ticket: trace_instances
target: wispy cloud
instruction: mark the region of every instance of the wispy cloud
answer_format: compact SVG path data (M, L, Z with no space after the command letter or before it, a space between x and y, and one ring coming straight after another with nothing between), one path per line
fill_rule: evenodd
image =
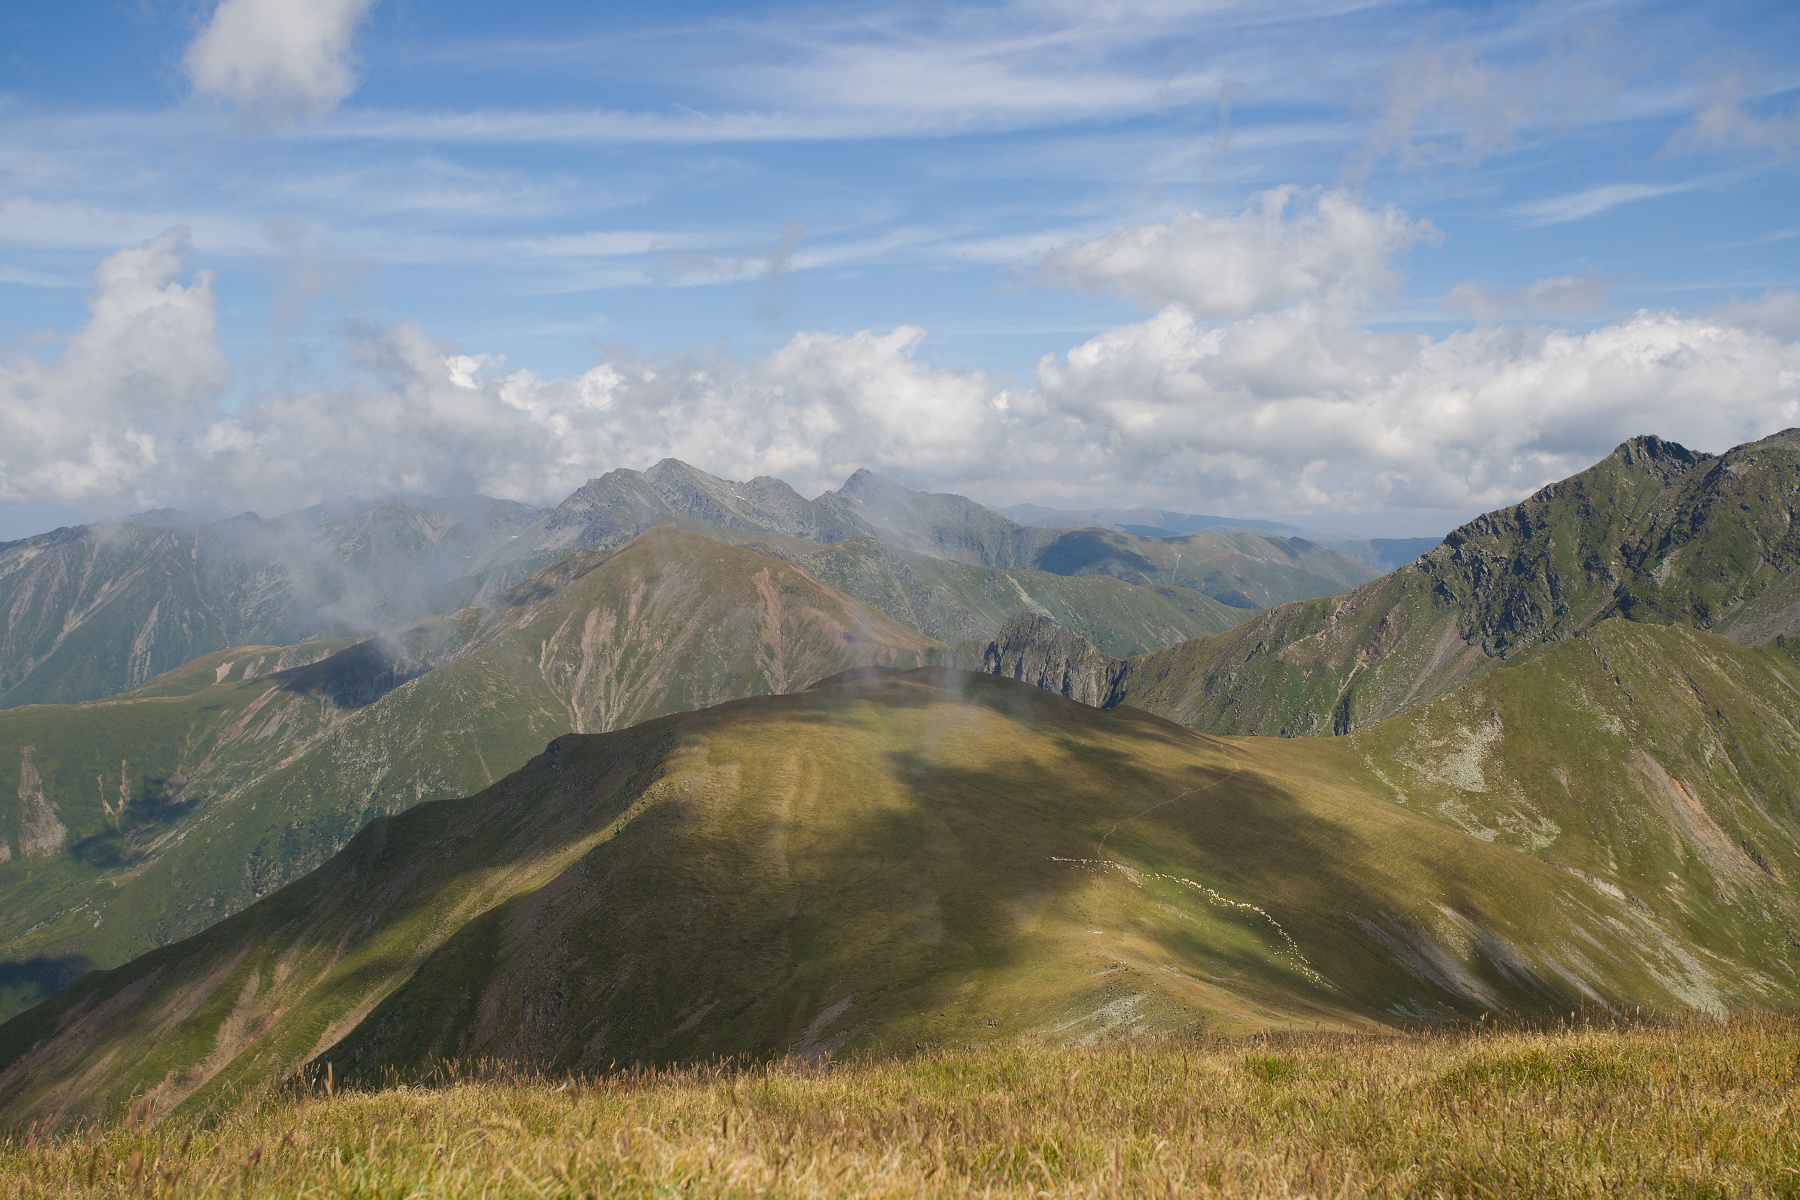
M1532 224L1543 225L1571 222L1593 216L1619 205L1693 190L1702 185L1698 180L1669 184L1623 183L1611 184L1517 206L1510 211Z

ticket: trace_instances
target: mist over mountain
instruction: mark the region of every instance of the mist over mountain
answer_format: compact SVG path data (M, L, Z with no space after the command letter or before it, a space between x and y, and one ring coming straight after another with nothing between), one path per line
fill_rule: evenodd
M1026 528L964 498L913 492L861 470L839 489L809 501L779 480L723 481L671 459L642 472L619 469L592 480L551 510L482 497L393 499L369 506L321 506L269 520L252 514L201 524L171 511L66 529L0 546L0 705L87 700L121 692L203 654L241 644L287 644L323 637L368 635L423 616L485 601L568 551L618 546L661 523L731 538L770 533L795 541L763 543L765 551L786 557L860 538L905 555L1000 570L1032 570L1063 576L1110 575L1131 582L1189 589L1239 609L1332 592L1373 575L1362 563L1288 539L1205 535L1165 546L1155 539ZM1171 593L1180 612L1130 652L1220 628L1235 618L1198 598ZM933 636L988 638L1011 609L992 617L946 616L933 622ZM872 583L868 596L854 590L867 572L840 568L839 580L871 603L893 588ZM1089 629L1105 641L1104 622Z

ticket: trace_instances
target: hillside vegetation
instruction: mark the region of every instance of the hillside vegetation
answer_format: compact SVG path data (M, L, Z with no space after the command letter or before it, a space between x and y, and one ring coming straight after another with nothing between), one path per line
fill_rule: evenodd
M859 664L915 665L940 656L937 643L832 590L786 563L665 527L615 551L578 553L491 604L415 631L418 646L324 644L292 650L238 649L209 656L120 699L72 707L28 707L0 712L0 960L0 1012L10 1016L92 966L109 966L200 929L312 869L342 847L369 819L432 798L467 795L516 769L559 733L604 730L734 697L784 692ZM407 657L415 647L438 666Z
M624 1197L687 1195L1003 1197L1224 1196L1792 1196L1800 1153L1800 1118L1791 1099L1800 1081L1800 1033L1792 1019L1762 1017L1630 1027L1428 1036L1291 1036L1273 1040L1175 1039L1066 1049L1017 1044L819 1067L794 1060L742 1069L684 1068L586 1078L498 1079L329 1094L321 1083L239 1107L215 1121L126 1122L92 1134L29 1138L0 1149L0 1175L20 1200L77 1197L497 1196Z
M0 1029L0 1102L12 1122L99 1114L137 1094L157 1110L210 1107L313 1063L348 1081L421 1078L444 1059L494 1058L555 1070L756 1055L898 1051L1029 1038L1056 1043L1126 1032L1380 1027L1506 1011L1549 1014L1582 1004L1712 1011L1793 1004L1800 981L1793 944L1800 753L1795 665L1781 654L1693 631L1610 621L1576 641L1419 711L1342 740L1209 739L1130 708L1101 712L1014 682L942 669L844 677L799 694L739 701L595 737L563 736L519 773L479 794L376 820L324 868L194 937L80 981Z
M1610 616L1712 630L1754 645L1800 629L1800 433L1789 430L1714 458L1653 437L1633 438L1590 469L1464 525L1419 559L1345 595L1273 606L1223 633L1148 652L1111 668L1110 703L1131 703L1206 732L1301 736L1344 733L1430 701L1458 685L1580 634ZM1002 665L1033 660L1036 676L1053 681L1056 646L1034 647L1014 628L999 638L1013 644Z
M1226 630L1254 614L1252 609L1234 607L1193 588L1151 582L1133 583L1103 572L1069 575L1029 569L984 567L933 558L861 537L822 546L766 535L739 535L738 543L795 563L817 579L946 644L981 643L991 639L1014 614L1039 613L1086 638L1109 654L1127 656L1175 645L1195 636ZM1244 561L1234 566L1235 576L1247 586L1259 560L1233 554Z

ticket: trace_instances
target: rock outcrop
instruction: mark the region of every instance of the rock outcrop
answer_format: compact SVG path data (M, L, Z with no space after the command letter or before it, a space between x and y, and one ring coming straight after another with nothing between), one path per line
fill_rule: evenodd
M982 669L987 673L1021 681L1093 707L1110 707L1119 701L1127 663L1103 653L1085 639L1040 614L1027 612L1012 616L982 654Z

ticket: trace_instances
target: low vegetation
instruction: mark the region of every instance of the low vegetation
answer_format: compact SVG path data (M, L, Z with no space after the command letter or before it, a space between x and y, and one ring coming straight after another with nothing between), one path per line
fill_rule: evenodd
M730 1195L1121 1196L1800 1196L1800 1020L1784 1016L1598 1026L1570 1021L1555 1029L1426 1034L1134 1040L1072 1049L1016 1044L824 1065L803 1062L622 1072L591 1079L464 1077L440 1084L359 1091L292 1085L209 1120L123 1121L47 1138L18 1135L0 1150L0 1193L8 1197L151 1196L409 1197Z

